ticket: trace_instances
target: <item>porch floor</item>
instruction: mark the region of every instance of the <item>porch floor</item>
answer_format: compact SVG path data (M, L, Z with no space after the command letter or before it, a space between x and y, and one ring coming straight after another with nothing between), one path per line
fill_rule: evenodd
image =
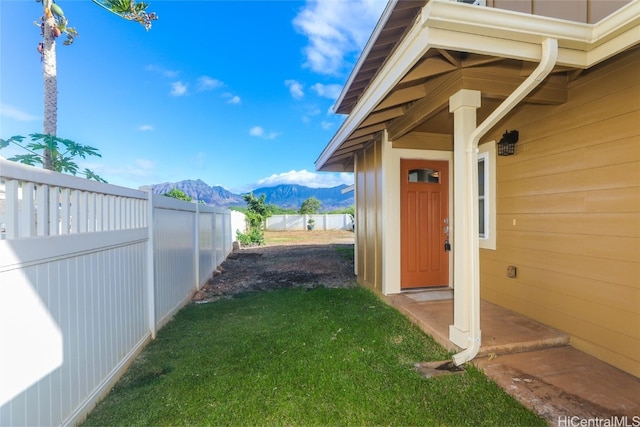
M505 390L526 406L538 413L553 426L576 425L577 419L618 418L626 416L626 425L640 422L640 379L622 371L569 346L569 336L526 317L483 300L481 304L481 328L482 338L480 351L473 363ZM449 325L453 324L453 300L449 289L419 291L381 297L389 304L396 308L447 349L454 351L461 350L448 340Z

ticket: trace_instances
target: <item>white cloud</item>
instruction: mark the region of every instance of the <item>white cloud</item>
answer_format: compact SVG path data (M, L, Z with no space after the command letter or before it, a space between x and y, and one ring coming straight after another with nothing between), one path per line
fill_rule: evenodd
M262 127L258 126L255 126L250 129L249 134L252 136L260 137L264 136L264 130Z
M153 125L143 124L145 125L140 125L138 128L138 130L145 132L146 131L154 131L155 129Z
M337 75L351 67L352 63L345 63L345 57L359 53L365 45L387 2L386 0L357 0L347 1L325 0L308 0L305 7L293 20L293 24L296 29L308 38L308 44L303 51L306 57L305 65L315 72L324 74Z
M338 84L333 84L325 85L320 83L316 83L311 87L319 96L327 98L334 100L338 98L342 89L342 86Z
M260 180L256 183L256 187L268 187L283 184L296 184L314 188L323 188L334 187L343 184L349 185L353 184L353 173L316 173L305 170L296 171L295 169L287 172L272 175L266 178Z
M299 82L295 80L287 80L283 83L288 87L292 97L295 99L302 99L304 96L303 85Z
M143 171L149 171L154 169L155 165L153 161L145 159L136 159L135 162L136 166Z
M34 121L39 119L38 117L30 114L10 104L0 103L0 115L11 119L23 122Z
M202 76L198 78L198 82L197 89L200 91L212 90L220 87L224 86L224 83L216 79L206 76Z
M249 134L252 136L258 137L271 140L272 139L274 139L280 134L276 132L271 132L267 133L261 126L254 126L254 127L250 129Z
M121 164L110 164L103 162L88 162L82 160L78 162L81 169L88 168L112 184L124 186L130 188L137 188L153 182L157 182L161 179L157 173L155 164L152 160L144 159L135 159L134 161Z
M149 64L144 68L148 71L158 73L165 77L170 78L174 78L178 76L179 75L179 71L169 70L162 67L158 65L153 64Z
M232 93L227 93L222 96L225 98L227 98L227 103L229 104L236 105L240 105L241 103L241 99L239 96L231 94Z
M303 123L309 123L311 122L313 117L320 115L322 111L315 105L309 105L305 106L302 118Z
M172 88L170 94L173 96L182 96L187 94L188 88L188 84L186 84L181 81L176 81L178 82L173 82L171 85Z
M334 127L334 123L327 121L322 121L321 124L321 128L324 130L329 130Z
M308 108L308 114L312 115L313 116L317 116L321 114L322 112L322 110L316 106L315 106Z

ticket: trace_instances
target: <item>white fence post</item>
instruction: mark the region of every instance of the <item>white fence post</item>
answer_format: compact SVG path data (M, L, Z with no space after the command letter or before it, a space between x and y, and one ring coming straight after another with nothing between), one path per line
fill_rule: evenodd
M19 181L11 179L13 180L7 180L5 186L5 194L7 206L6 213L6 239L13 239L19 237L19 232L18 228L20 224L19 219Z
M218 229L216 226L216 218L218 215L218 209L213 209L213 215L211 215L211 228L212 232L211 241L213 260L213 266L214 270L218 268L218 254L216 250L216 233L218 233Z
M196 290L200 290L200 272L199 268L200 262L200 245L199 241L200 229L200 208L199 203L196 203L196 209L194 213L195 216L193 236L194 236L193 242L194 254L194 266L195 288Z
M230 245L229 238L228 228L227 223L229 218L230 221L230 217L227 217L227 213L223 213L222 230L219 231L222 233L223 239L223 253L226 254L228 253L229 245Z

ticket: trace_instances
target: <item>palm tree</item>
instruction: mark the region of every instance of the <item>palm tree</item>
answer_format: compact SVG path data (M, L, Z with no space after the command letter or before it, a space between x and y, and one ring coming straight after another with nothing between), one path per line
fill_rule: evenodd
M37 0L43 2L43 16L40 24L43 40L38 47L43 65L44 95L44 109L43 134L55 137L57 133L57 75L56 52L56 38L64 34L68 37L62 44L71 45L78 34L76 30L68 25L68 21L62 9L52 0ZM148 31L151 27L151 21L158 19L157 14L145 12L149 4L132 0L93 0L93 2L109 11L129 20L140 22ZM43 153L43 168L53 170L51 150L45 149Z
M43 40L39 47L42 56L43 68L44 94L44 110L43 133L48 134L53 136L57 135L57 69L55 49L56 49L55 36L58 32L53 28L57 28L56 21L51 10L52 4L52 0L43 0L44 13L42 25L41 24ZM53 170L50 150L45 150L44 154L43 167L49 170Z

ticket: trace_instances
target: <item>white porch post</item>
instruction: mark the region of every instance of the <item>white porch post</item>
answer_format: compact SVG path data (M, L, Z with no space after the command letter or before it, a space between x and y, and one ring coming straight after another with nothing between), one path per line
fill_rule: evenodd
M449 340L461 348L469 347L471 324L472 296L471 289L478 261L477 243L473 244L479 236L473 234L473 230L477 228L477 218L473 217L473 210L468 201L473 200L474 188L473 182L477 179L477 150L473 147L471 135L476 128L476 110L481 106L481 92L474 90L462 89L449 98L449 111L454 114L454 172L453 176L454 184L453 250L454 274L453 282L454 286L454 324L449 327Z

